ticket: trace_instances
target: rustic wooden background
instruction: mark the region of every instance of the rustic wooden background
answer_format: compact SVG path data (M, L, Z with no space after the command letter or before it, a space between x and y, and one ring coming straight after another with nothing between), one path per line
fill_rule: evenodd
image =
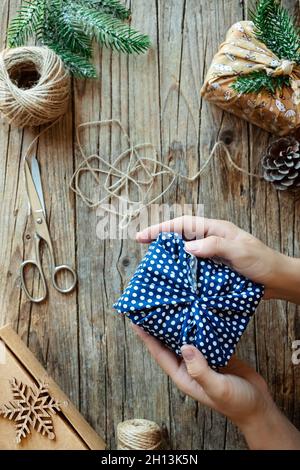
M128 323L114 314L112 305L133 273L144 249L131 240L99 240L95 234L99 218L94 210L89 210L68 190L68 183L76 166L81 160L75 145L74 132L77 124L87 121L110 118L119 118L135 142L150 141L155 144L163 161L171 162L183 171L192 172L203 162L217 139L224 140L238 164L252 172L258 168L260 157L270 139L268 134L201 101L199 91L212 58L230 25L247 16L247 0L131 0L133 24L151 35L153 46L148 55L133 57L121 56L108 50L95 50L95 62L101 79L94 81L73 81L72 105L63 121L40 139L37 153L41 165L49 222L57 260L75 265L79 276L78 289L72 295L63 296L50 289L49 300L42 305L32 305L20 290L19 267L21 260L29 255L31 242L21 158L37 130L11 128L4 119L0 121L0 241L0 300L1 324L10 323L77 406L89 422L104 438L110 447L115 448L115 432L117 423L127 418L140 417L151 419L164 426L171 449L239 449L245 446L242 437L225 418L199 405L179 392L154 363L130 329ZM223 158L219 156L196 185L181 184L164 197L166 203L204 203L206 216L229 219L258 237L271 246L289 255L300 256L300 201L292 195L276 193L270 186L232 170ZM239 347L239 353L258 369L268 382L276 402L296 425L300 426L300 366L293 366L291 360L293 340L300 339L299 307L281 302L269 302L261 305ZM82 135L89 152L100 150L110 160L120 144L115 130L111 133L95 130ZM1 1L0 31L1 47L5 47L6 27L21 2L14 0ZM285 4L294 12L297 1L285 0Z

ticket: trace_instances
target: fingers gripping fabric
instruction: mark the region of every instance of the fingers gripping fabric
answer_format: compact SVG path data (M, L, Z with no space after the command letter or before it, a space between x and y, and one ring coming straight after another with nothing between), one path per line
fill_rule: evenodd
M123 294L114 306L118 313L127 315L131 321L162 341L177 354L181 356L180 347L185 344L191 344L197 347L204 355L213 368L222 367L226 365L234 352L240 338L245 330L261 299L264 291L263 287L249 280L222 264L217 263L210 259L198 259L185 251L183 239L177 233L162 233L150 246L148 251Z

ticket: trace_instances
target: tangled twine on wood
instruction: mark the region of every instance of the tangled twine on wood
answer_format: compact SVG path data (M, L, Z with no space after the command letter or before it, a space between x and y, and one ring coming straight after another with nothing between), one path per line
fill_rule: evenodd
M53 51L46 47L19 47L21 48L7 49L3 50L0 55L0 110L10 123L20 127L41 125L53 121L65 113L67 108L70 94L70 77L61 60Z
M117 444L118 450L155 450L160 448L162 441L162 433L160 427L154 422L143 419L132 419L118 424L117 429L117 438L118 442Z
M88 122L79 125L76 130L77 144L82 157L82 161L74 172L70 182L70 189L79 196L87 207L93 208L98 207L121 218L119 226L124 229L145 209L159 200L170 190L176 180L180 179L192 183L196 181L205 171L216 154L218 149L223 150L230 164L235 170L252 177L261 178L261 176L244 170L235 163L226 145L221 141L217 141L213 147L207 159L199 170L192 176L182 174L176 171L167 164L159 161L157 152L153 144L147 142L139 144L132 145L128 136L119 120L108 120ZM108 162L108 159L96 154L86 156L81 139L81 132L92 127L115 126L119 127L127 141L129 147L119 155L112 164ZM81 187L81 178L86 173L91 173L100 188L99 174L105 174L106 178L103 187L106 193L102 198L94 200L85 193ZM170 180L160 192L152 196L152 191L155 181L158 176L169 176ZM103 203L114 197L120 202L119 207L125 207L122 212ZM138 195L137 201L130 198L130 185L136 188ZM140 156L140 151L147 148L152 150L153 157ZM126 170L121 169L126 161ZM138 175L142 170L143 178ZM97 167L92 165L96 161Z

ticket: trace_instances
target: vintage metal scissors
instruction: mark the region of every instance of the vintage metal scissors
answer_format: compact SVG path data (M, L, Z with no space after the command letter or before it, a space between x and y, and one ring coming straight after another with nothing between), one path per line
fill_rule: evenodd
M21 283L26 295L32 302L39 303L46 299L47 295L47 289L46 282L41 261L41 241L45 242L48 248L50 256L50 265L52 285L59 292L65 294L69 293L75 288L77 281L77 276L75 271L68 265L56 265L52 243L46 219L46 213L39 166L37 159L34 156L31 160L31 169L27 158L24 163L26 187L32 216L34 223L34 248L35 258L23 261L21 265ZM26 283L25 270L31 268L37 268L41 280L42 296L36 297L30 294L28 287ZM71 279L71 284L63 288L58 285L57 280L58 273L67 273Z

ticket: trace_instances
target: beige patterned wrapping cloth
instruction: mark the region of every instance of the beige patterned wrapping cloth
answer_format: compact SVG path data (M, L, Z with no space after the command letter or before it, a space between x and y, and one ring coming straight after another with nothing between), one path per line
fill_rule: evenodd
M289 134L300 125L300 67L293 62L286 60L281 60L261 42L256 39L254 32L254 24L248 20L234 24L228 32L225 41L214 58L201 91L201 95L207 100L214 103L223 109L240 117L272 133L282 136ZM261 70L272 76L289 75L291 79L291 86L284 86L274 94L264 89L258 93L239 94L231 87L238 76Z

